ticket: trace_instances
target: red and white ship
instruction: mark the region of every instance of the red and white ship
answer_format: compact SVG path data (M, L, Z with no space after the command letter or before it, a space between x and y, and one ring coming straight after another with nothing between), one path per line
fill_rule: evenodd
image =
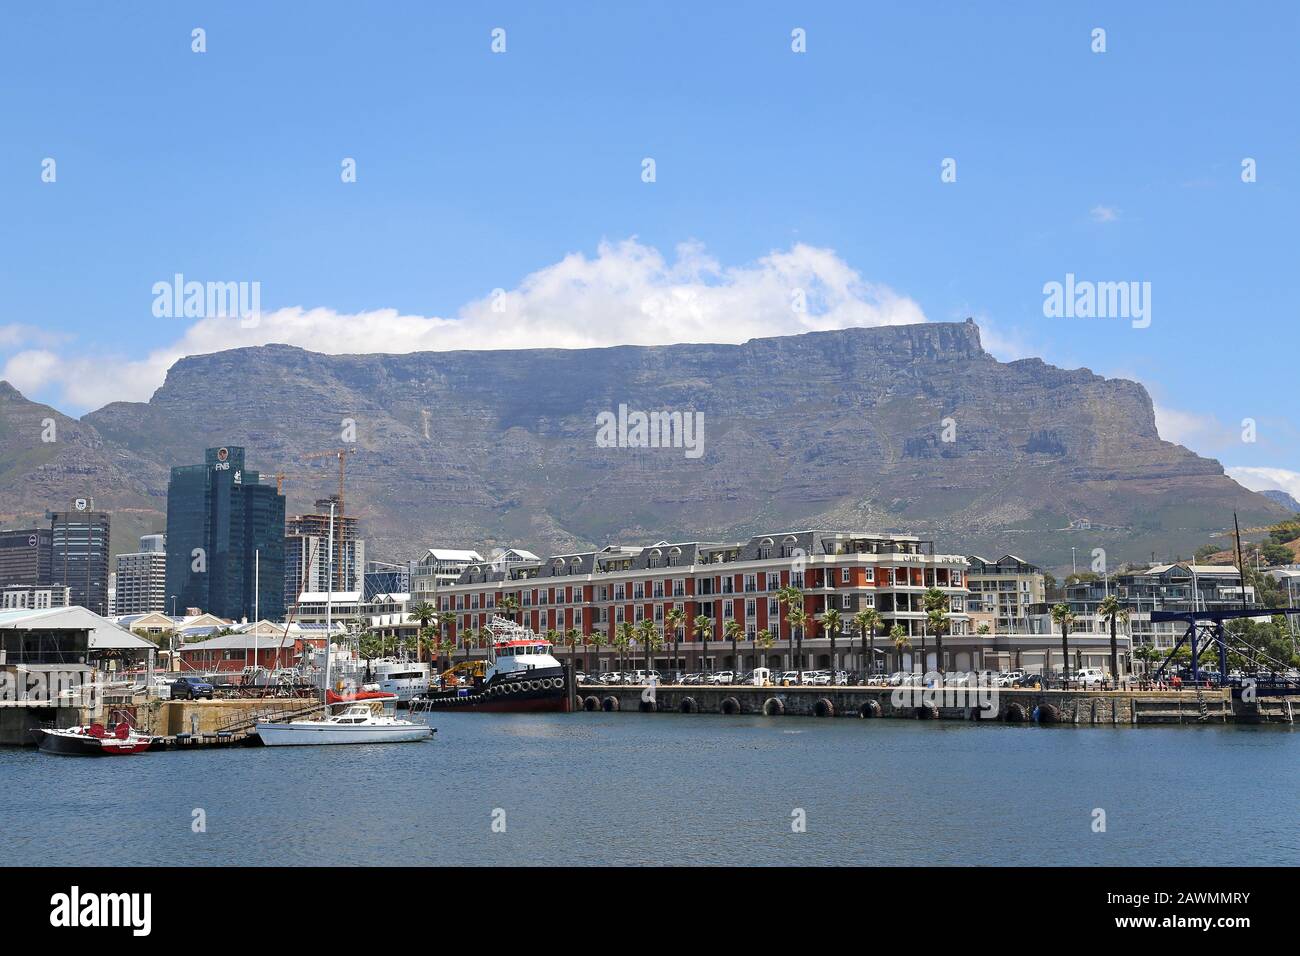
M483 677L468 687L445 688L411 699L409 707L414 712L436 710L458 710L478 712L557 712L567 710L569 701L564 665L553 656L553 644L520 625L500 617L494 617L488 628L492 635L489 665Z
M76 726L64 729L35 729L30 732L41 752L61 755L94 756L132 755L147 752L156 741L153 736L141 734L124 722L118 723L111 734L102 724L96 722L86 726Z

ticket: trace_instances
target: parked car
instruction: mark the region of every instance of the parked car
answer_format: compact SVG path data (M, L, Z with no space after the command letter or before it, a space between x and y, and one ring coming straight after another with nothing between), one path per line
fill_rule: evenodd
M1040 688L1044 685L1041 675L1035 674L1023 674L1019 677L1012 681L1012 686L1023 688Z
M819 670L803 671L803 683L807 686L827 686L832 682L828 671Z
M710 675L709 683L716 685L729 685L733 683L735 678L735 672L728 670L724 670Z
M793 686L799 683L799 671L788 670L780 673L776 678L775 682L779 686Z
M610 671L601 674L599 677L599 683L603 685L612 685L620 682L621 676L619 672L614 671Z
M214 689L213 685L200 677L186 676L173 681L171 685L171 699L188 699L192 700L203 699L213 700L214 695Z
M1073 674L1072 678L1075 682L1084 687L1091 687L1098 686L1105 682L1106 678L1104 673L1101 668L1095 667L1089 667L1081 669Z

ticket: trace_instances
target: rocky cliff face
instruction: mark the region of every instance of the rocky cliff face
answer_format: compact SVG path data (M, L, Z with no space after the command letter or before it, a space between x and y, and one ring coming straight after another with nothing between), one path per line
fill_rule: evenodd
M4 438L0 491L4 511L75 492L126 507L164 507L167 465L199 461L203 447L244 444L250 467L269 475L282 470L291 513L337 487L337 464L302 456L344 445L344 432L355 427L355 452L348 460L347 507L364 518L369 554L398 559L432 545L481 547L512 542L542 553L619 540L724 539L772 528L822 526L914 531L934 536L945 551L1012 551L1052 565L1068 562L1071 549L1107 548L1112 560L1189 552L1239 510L1250 523L1282 517L1285 508L1228 480L1219 464L1157 437L1150 397L1137 383L1055 368L1035 359L1002 364L982 350L978 328L970 322L846 330L718 345L327 356L281 345L185 358L147 404L116 403L69 424L71 445L50 458L9 460L9 447L24 455L22 441ZM703 454L691 458L683 448L601 447L596 419L621 407L634 411L703 413ZM24 430L20 399L0 400L0 436ZM1094 531L1062 531L1078 518L1091 521Z

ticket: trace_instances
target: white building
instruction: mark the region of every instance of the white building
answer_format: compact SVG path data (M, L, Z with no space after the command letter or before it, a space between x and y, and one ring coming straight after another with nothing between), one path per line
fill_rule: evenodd
M166 597L166 562L165 535L153 534L140 537L140 549L137 553L119 554L116 559L115 583L112 587L114 616L121 616L165 611Z
M436 595L439 590L455 584L466 567L484 562L478 551L450 549L429 549L423 557L414 565L411 578L411 601L416 604L426 602L436 605Z

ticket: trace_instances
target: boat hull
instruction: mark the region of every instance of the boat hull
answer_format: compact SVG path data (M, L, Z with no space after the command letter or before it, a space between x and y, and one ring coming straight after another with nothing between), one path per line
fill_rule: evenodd
M322 722L300 722L296 723L258 723L254 729L263 746L301 746L415 742L430 739L433 733L432 728L423 724L414 724L410 726L366 726L328 725Z
M495 679L483 687L466 693L450 692L430 695L410 702L411 711L455 711L497 713L534 713L563 712L568 709L568 697L563 669L551 668L530 672L524 677L511 677Z
M70 756L117 756L132 755L147 752L153 744L153 738L129 738L125 741L114 738L97 738L86 735L60 733L37 729L31 735L42 753Z

